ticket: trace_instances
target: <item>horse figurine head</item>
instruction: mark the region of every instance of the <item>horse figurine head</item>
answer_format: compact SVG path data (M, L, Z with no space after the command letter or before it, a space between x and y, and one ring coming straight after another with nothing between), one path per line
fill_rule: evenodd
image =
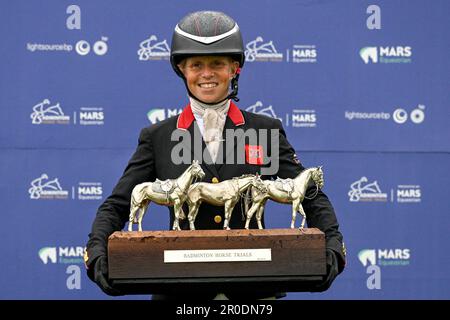
M313 180L318 187L318 188L322 188L324 185L324 180L323 175L322 166L318 166L320 167L313 168L313 170L311 174L311 176Z
M257 172L251 183L252 187L256 188L259 192L263 193L267 193L268 191L268 189L266 185L259 174Z
M201 179L205 176L205 173L201 167L198 160L193 160L191 167L190 165L191 172L192 170L192 175L193 177L197 177Z

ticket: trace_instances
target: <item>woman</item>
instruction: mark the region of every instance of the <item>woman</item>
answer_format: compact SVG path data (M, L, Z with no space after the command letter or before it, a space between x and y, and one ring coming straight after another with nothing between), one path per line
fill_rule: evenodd
M227 130L278 130L279 134L275 146L269 145L265 154L277 153L277 170L271 177L292 178L298 175L304 168L298 160L292 147L289 143L279 120L240 110L232 100L237 101L239 73L244 63L244 50L241 34L238 26L233 19L220 12L202 11L187 15L177 25L173 34L171 52L171 64L177 75L183 79L189 95L189 103L180 115L165 120L141 131L138 145L121 178L111 194L99 208L90 234L85 259L89 277L98 284L103 291L111 296L121 294L108 282L107 253L107 238L115 231L122 230L128 220L131 192L133 187L141 182L177 178L191 162L191 158L200 159L206 175L203 181L216 182L232 179L243 174L261 172L269 166L262 153L250 154L251 147L256 147L256 152L260 146L245 146L245 150L236 150L245 152L245 162L227 161L231 149L241 149L234 139L230 141L224 133ZM326 195L320 189L317 195L311 200L304 199L303 206L307 214L308 227L316 227L326 233L327 261L327 275L317 291L326 290L337 275L343 270L345 262L342 239L334 211ZM195 224L196 229L222 229L224 216L223 208L203 203L200 208ZM190 137L194 137L199 130L202 143L201 153L196 152L193 140L189 148L190 157L180 164L180 159L174 159L174 151L179 143L171 139L173 133L179 131L188 132ZM229 225L233 229L245 228L240 206L236 206ZM246 298L261 298L275 296L274 292L256 292L252 295L245 294ZM217 296L217 291L200 296L204 299L212 299ZM190 228L186 220L179 225L183 229ZM316 189L311 186L306 194L313 195ZM258 228L254 218L249 228ZM173 207L171 210L171 227L174 221ZM238 297L232 294L227 294L228 299ZM160 295L156 298L178 298Z

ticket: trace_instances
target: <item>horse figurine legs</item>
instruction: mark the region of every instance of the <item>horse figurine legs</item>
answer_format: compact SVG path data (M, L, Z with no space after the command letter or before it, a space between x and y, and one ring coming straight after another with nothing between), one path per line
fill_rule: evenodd
M303 230L306 218L306 215L299 199L299 197L292 202L292 213L291 228L294 229L295 227L295 223L297 212L301 212L300 213L302 216L302 222L300 227L298 228Z
M249 229L249 224L251 220L256 211L256 217L259 229L263 229L262 222L261 223L262 215L263 211L264 213L264 206L267 199L262 199L261 201L253 203L251 208L250 209L247 213L247 218L245 226L246 229Z
M188 220L189 220L190 230L195 230L195 226L194 224L201 202L196 202L198 203L188 203L189 207Z
M133 224L138 224L138 231L142 231L142 222L143 216L144 216L149 204L149 202L145 202L140 204L136 204L132 202L130 209L128 231L133 231Z
M262 203L254 202L251 207L247 213L246 223L245 225L245 229L249 229L249 225L250 221L254 214L259 208L261 204Z
M263 205L259 207L258 212L256 217L258 226L259 229L263 229L262 222L261 223L262 219L262 215L264 211L264 205Z
M291 224L290 228L293 229L295 228L295 222L298 209L298 207L300 203L300 199L298 198L297 198L292 201L292 217Z
M302 216L302 222L300 227L299 228L299 229L303 229L305 224L306 219L306 215L303 208L301 203L299 203L298 208L298 210Z
M136 223L137 223L136 213L138 212L139 208L139 207L133 204L132 204L130 209L129 222L128 227L128 231L133 231L133 224Z
M140 207L137 208L141 210L139 210L135 213L140 215L139 216L137 222L138 220L138 231L142 231L142 222L143 218L146 213L148 207L150 203L150 201L146 201L145 203L142 203ZM135 216L135 221L137 217L138 216Z
M225 216L223 229L226 230L230 230L229 223L229 222L231 218L232 212L234 208L235 204L230 200L231 201L226 201L224 206Z
M174 203L174 214L175 218L174 219L173 230L181 230L179 226L180 212L182 209L182 205L180 201L178 200L177 199Z

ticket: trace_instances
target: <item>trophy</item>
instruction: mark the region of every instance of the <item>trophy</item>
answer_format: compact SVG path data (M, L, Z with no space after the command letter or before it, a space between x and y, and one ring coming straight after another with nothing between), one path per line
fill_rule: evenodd
M126 294L146 294L155 293L178 294L190 294L215 291L230 293L239 293L264 291L285 292L314 291L314 287L323 280L326 270L325 234L316 228L304 228L304 218L300 228L295 228L295 216L298 211L305 216L301 203L304 198L308 184L312 180L316 185L316 194L323 185L323 173L320 167L306 169L294 179L278 179L274 181L264 181L257 175L245 175L214 184L192 181L205 175L195 160L190 167L177 179L142 184L135 187L132 193L129 232L114 232L108 239L108 259L109 277L113 285ZM174 230L166 231L152 231L139 232L131 231L133 222L137 223L142 231L141 222L150 201L163 205L173 205L175 214ZM292 215L291 228L279 229L262 229L261 216L267 199L278 202L292 204ZM194 224L200 205L204 202L217 206L224 206L225 215L224 230L195 230ZM246 190L251 196L252 205L247 215L245 229L229 229L229 223L233 209ZM190 208L188 216L191 230L179 230L178 220L184 214L181 206L186 202ZM259 229L248 229L250 220L255 213Z

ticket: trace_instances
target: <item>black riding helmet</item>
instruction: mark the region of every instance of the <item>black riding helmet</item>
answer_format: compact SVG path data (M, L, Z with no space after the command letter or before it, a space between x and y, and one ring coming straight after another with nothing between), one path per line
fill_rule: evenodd
M222 12L208 11L200 11L189 14L182 19L176 26L173 34L171 46L171 64L174 70L184 81L190 96L204 103L196 97L194 97L187 86L186 80L183 74L177 65L184 59L188 57L202 55L214 55L229 56L234 60L239 62L239 68L243 66L245 57L242 37L238 25L234 20ZM224 99L231 99L238 101L237 95L238 91L238 81L240 69L231 81L232 92Z

